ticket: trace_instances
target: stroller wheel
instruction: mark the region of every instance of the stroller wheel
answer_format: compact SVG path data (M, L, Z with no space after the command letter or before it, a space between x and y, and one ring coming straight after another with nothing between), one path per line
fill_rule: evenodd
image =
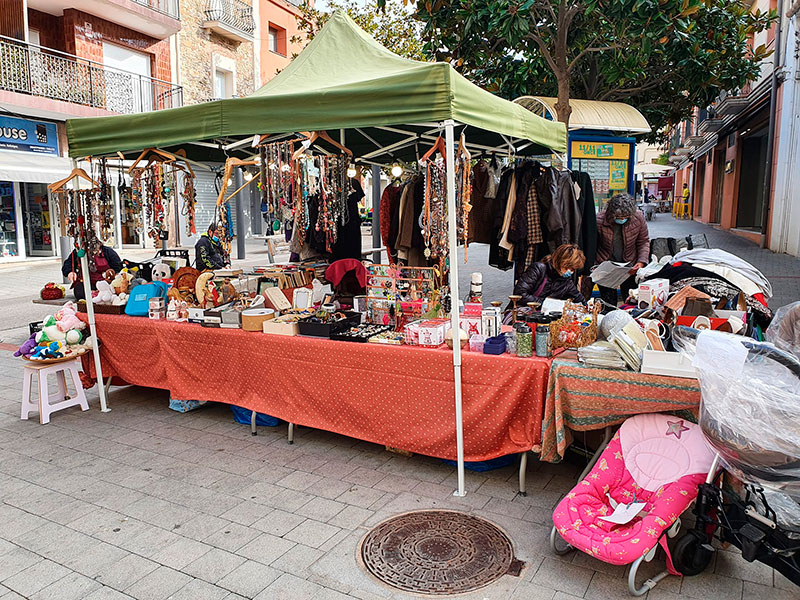
M709 565L713 557L714 552L706 541L701 539L692 531L690 531L678 540L672 553L673 562L676 569L685 576L692 576L697 575L705 570Z
M550 545L552 550L559 556L564 555L574 550L574 547L567 543L561 536L555 526L551 529L550 540Z

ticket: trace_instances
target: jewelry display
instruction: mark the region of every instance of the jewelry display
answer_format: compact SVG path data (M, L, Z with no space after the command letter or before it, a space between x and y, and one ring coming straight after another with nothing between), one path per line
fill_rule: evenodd
M440 309L441 272L436 268L373 264L367 266L366 306L367 310L367 321L374 324L390 325L401 332L406 323L425 316L438 316Z

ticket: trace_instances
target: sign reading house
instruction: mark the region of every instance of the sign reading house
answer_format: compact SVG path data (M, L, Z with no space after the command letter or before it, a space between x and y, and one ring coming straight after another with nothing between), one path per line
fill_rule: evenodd
M0 116L0 150L11 150L53 155L59 155L57 129L54 123L24 119L14 117Z

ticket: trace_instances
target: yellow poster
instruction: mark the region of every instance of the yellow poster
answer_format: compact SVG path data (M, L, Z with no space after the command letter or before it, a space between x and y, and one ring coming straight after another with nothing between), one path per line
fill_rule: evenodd
M626 159L630 158L630 145L626 143L616 143L572 141L572 158L609 159Z
M609 179L609 190L627 190L628 160L610 160Z

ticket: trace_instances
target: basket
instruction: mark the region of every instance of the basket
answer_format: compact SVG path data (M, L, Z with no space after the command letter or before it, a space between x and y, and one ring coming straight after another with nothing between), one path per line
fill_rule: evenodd
M51 358L38 360L30 358L26 356L22 356L23 359L31 363L36 364L43 365L54 364L73 360L85 354L90 351L87 348L60 358Z
M550 323L550 343L552 351L558 348L568 348L575 349L590 345L596 341L598 316L600 309L599 303L595 305L594 309L590 309L580 304L575 304L568 301L564 307L562 318ZM587 316L590 320L589 324L584 326L578 324L578 320Z

